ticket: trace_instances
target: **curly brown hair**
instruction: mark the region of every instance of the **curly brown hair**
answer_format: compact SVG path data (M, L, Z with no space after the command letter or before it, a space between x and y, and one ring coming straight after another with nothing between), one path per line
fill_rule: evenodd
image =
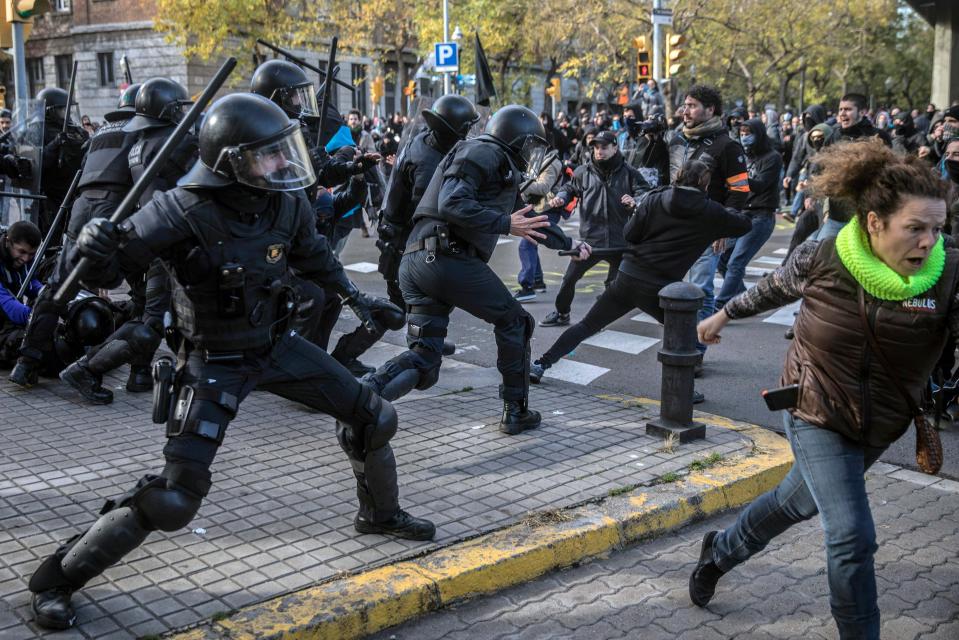
M828 147L816 155L815 162L821 171L813 177L810 185L813 196L827 197L848 203L855 211L861 225L865 226L867 213L872 210L884 221L900 208L903 197L909 196L946 199L947 184L935 174L927 163L912 155L903 156L892 151L878 137L867 140L840 144Z

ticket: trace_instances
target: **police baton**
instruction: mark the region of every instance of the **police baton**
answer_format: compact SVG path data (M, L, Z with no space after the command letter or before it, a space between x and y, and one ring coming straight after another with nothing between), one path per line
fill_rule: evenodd
M223 64L199 97L162 146L139 180L136 182L110 218L110 222L116 225L122 222L133 212L141 196L152 183L155 177L184 138L235 67L238 61L230 56ZM72 299L81 288L81 280L85 277L94 261L84 255L64 281L54 296L54 300L58 305Z
M47 199L45 195L36 195L28 193L11 192L5 191L0 191L0 197L8 197L17 199L36 200L45 200Z
M67 102L61 134L66 137L66 135L70 119L70 111L75 95L75 82L78 63L75 59L73 62L67 99ZM63 161L63 148L61 139L61 145L58 152L58 167L62 167Z
M592 248L590 252L590 256L601 257L611 257L624 254L636 255L636 250L627 248ZM561 256L579 256L579 249L574 248L567 250L562 250L557 253Z
M71 206L82 174L82 170L78 170L75 174L70 186L46 235L37 251L34 259L17 295L18 299L22 297L28 288L31 281L42 260L46 250L50 243L66 212Z

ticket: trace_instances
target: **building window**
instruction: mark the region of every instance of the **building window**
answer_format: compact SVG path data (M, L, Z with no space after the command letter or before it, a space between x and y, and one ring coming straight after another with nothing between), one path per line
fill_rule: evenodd
M28 79L30 95L35 96L40 89L44 88L45 84L45 78L43 60L42 56L35 58L26 58L26 68Z
M69 13L71 10L71 0L55 0L54 7L54 11L58 13Z
M365 65L359 64L351 64L351 79L354 89L352 97L352 108L359 110L362 113L366 113L367 105L368 85L366 81L366 69Z
M115 73L114 52L102 52L97 54L98 73L99 83L100 87L115 87L116 83L115 78Z
M73 58L72 54L56 55L55 58L56 79L58 87L65 90L69 90L70 77L72 72Z

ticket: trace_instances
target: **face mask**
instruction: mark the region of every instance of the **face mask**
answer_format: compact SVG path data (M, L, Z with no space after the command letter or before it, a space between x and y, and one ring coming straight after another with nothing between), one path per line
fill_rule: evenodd
M750 147L754 145L756 141L756 137L753 133L748 135L742 136L740 137L741 142L744 147Z
M950 178L954 182L959 183L959 160L946 160L944 164L947 172Z

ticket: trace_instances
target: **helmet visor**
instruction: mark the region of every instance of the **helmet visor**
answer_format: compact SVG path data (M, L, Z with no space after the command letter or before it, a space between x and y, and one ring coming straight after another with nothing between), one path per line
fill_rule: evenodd
M301 132L299 125L291 125L280 138L272 138L264 142L248 144L222 150L219 166L223 161L222 152L226 154L237 182L256 188L273 191L293 191L305 188L313 184L316 180L306 143Z
M174 100L165 105L158 119L167 121L177 125L183 118L193 102L188 100Z
M526 179L535 179L539 176L547 149L547 145L545 141L538 137L534 136L527 136L522 146L518 152L517 156L524 166L523 172Z
M279 89L274 94L275 101L288 113L300 117L319 117L319 111L317 99L311 84L305 84L303 85Z

